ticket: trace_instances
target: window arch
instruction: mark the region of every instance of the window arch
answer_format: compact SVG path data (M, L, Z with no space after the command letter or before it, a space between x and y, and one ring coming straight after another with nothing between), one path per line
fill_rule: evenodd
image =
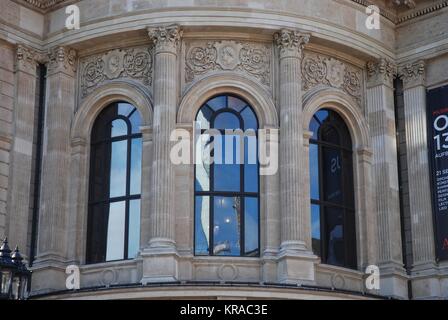
M357 263L356 254L356 241L354 195L353 161L352 144L349 131L343 119L334 111L327 109L320 109L312 118L309 129L313 133L310 142L310 185L312 232L312 245L314 253L320 256L323 263L351 268L356 268Z
M141 180L142 140L140 129L142 120L139 111L132 105L125 102L118 102L110 105L103 110L97 118L92 129L91 138L88 227L87 238L87 263L96 263L135 258L139 249L140 239L140 214Z
M243 100L231 95L221 95L211 99L202 106L197 115L195 127L200 136L196 143L195 182L195 255L226 256L259 256L259 171L257 138L258 120L252 108Z

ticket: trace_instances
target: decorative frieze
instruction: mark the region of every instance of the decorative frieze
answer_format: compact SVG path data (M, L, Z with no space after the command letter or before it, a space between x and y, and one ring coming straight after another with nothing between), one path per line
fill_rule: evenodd
M91 56L81 62L81 97L84 98L94 90L99 85L107 81L118 79L131 79L140 82L146 86L150 86L152 82L153 55L151 50L146 47L137 47L126 49L115 49L102 54Z
M382 84L388 85L389 87L393 87L393 80L397 73L397 67L395 63L385 58L382 58L376 61L369 61L366 66L367 67L368 85L371 86L376 86Z
M187 47L185 61L185 79L187 83L194 81L196 77L204 75L212 71L216 71L223 70L244 73L257 79L263 84L267 86L271 86L271 65L272 49L267 45L256 43L223 40L221 41L197 42L189 43Z
M403 80L404 88L410 88L421 85L425 85L425 63L423 60L419 60L419 61L401 66L398 73L400 78Z
M362 72L360 69L334 58L311 52L306 52L302 64L302 75L303 79L302 84L305 92L319 85L327 86L343 90L344 91L355 99L358 104L361 104L362 98L363 83Z

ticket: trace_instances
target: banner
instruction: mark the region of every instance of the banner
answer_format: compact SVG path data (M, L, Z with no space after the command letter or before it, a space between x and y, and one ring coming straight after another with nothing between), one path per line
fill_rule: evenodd
M448 260L448 86L427 91L428 109L428 140L429 158L431 166L431 173L433 208L435 230L436 246L436 256L439 261Z

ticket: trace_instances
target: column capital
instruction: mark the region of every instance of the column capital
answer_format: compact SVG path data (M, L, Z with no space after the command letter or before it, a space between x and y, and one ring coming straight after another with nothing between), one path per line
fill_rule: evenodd
M280 51L280 58L287 57L291 57L302 58L303 49L305 45L309 42L310 38L310 34L302 33L296 30L283 29L278 32L274 34L275 45L276 44Z
M39 52L32 48L22 44L18 44L16 51L16 71L21 71L32 74L31 75L35 76L36 72L36 68L39 63L45 63L46 59L45 60L45 55Z
M404 89L409 89L418 86L425 86L425 78L426 74L425 65L425 60L419 60L418 61L406 64L399 67L398 75L403 82Z
M48 67L48 74L60 72L65 73L68 75L73 76L76 71L77 63L77 53L73 48L59 46L54 48L50 49L48 55L49 60Z
M369 61L366 66L367 70L367 85L371 87L382 85L386 85L393 88L393 80L397 73L397 65L392 61L386 58L380 58L380 59Z
M150 38L155 45L156 53L167 52L176 54L178 50L179 44L183 34L183 30L177 25L172 25L170 26L148 27L147 31Z

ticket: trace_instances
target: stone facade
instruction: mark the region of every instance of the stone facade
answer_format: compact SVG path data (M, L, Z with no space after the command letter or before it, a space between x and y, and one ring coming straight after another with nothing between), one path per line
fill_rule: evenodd
M357 299L391 297L402 299L448 299L448 263L436 261L426 126L426 90L448 84L448 1L374 1L381 9L381 29L369 30L366 26L365 1L337 0L307 1L192 1L127 1L1 0L0 5L0 236L9 236L10 243L19 245L33 268L32 295L37 299L196 298L217 298ZM260 256L255 258L194 256L194 165L175 165L170 162L171 134L177 128L193 133L193 121L201 105L218 94L233 94L245 99L258 115L259 128L279 132L279 170L275 175L260 176ZM125 101L135 106L142 117L142 174L140 250L137 259L96 264L86 264L90 145L90 134L93 123L103 108L116 101ZM309 160L310 140L309 124L313 115L323 107L337 111L346 123L352 137L357 261L357 270L324 264L312 251ZM81 273L81 291L64 292L67 265L78 265ZM65 28L67 2L80 8L81 29L72 31ZM376 264L382 273L380 290L367 290L365 268ZM39 110L44 115L42 133L38 128ZM105 287L98 291L84 290L93 287ZM45 78L37 71L46 67Z

